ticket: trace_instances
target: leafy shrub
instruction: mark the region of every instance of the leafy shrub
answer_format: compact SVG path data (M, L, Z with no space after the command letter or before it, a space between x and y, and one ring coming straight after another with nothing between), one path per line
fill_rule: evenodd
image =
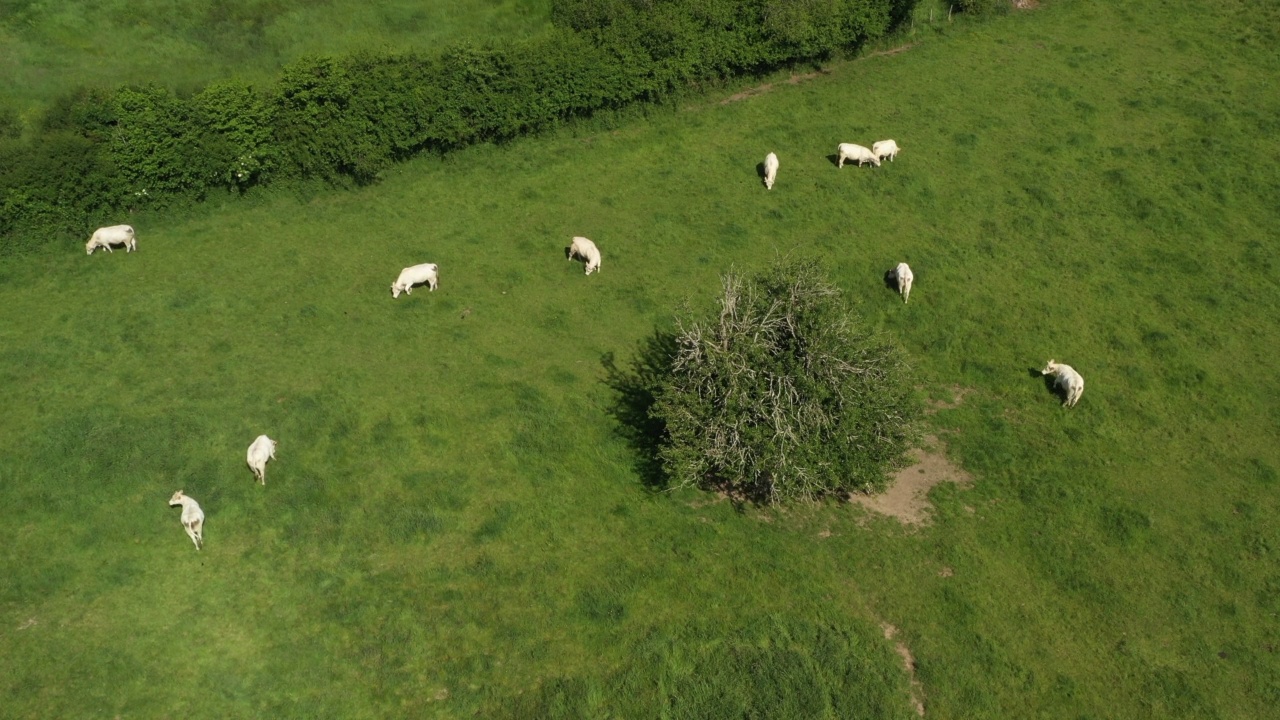
M46 113L40 127L43 132L69 131L95 140L101 140L109 136L112 128L116 122L116 107L111 93L105 90L83 88L68 95L55 99Z
M122 206L126 199L111 161L100 144L73 132L60 131L44 134L39 145L14 141L0 142L0 207L0 231L5 239L0 245L0 254L12 254L36 248L49 235L56 235L87 238L86 228L105 217L110 208ZM36 233L32 228L39 228L44 232Z
M0 108L0 140L13 139L20 137L22 130L22 124L17 112L10 108Z
M964 12L976 14L1009 11L1011 4L1011 0L957 0L957 6Z
M163 88L149 86L142 88L122 88L114 94L116 122L108 141L109 152L127 191L134 195L137 204L164 200L172 196L187 195L201 196L219 181L219 165L226 163L226 151L216 152L208 127L195 112L192 104L179 99Z
M578 32L585 32L607 28L616 20L630 16L639 8L652 3L645 3L641 0L553 0L551 16L552 22L559 27L571 29Z
M730 273L723 278L723 293L715 311L701 318L684 313L665 374L652 380L654 403L649 413L666 427L659 454L669 477L678 484L726 490L763 503L817 497L854 490L879 489L887 483L887 471L899 465L912 441L918 410L904 356L887 339L865 330L813 261L784 261L780 266L750 278Z
M216 182L234 187L243 188L264 180L275 169L277 161L276 147L273 141L274 116L267 100L250 86L237 80L212 84L192 98L193 111L198 121L219 140L210 142L219 152L214 153Z

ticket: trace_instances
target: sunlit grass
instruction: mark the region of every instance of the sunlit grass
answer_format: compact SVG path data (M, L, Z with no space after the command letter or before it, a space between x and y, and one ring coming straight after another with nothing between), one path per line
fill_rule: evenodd
M904 53L839 65L828 75L723 106L714 98L607 130L570 133L406 163L378 186L351 192L278 194L207 206L189 218L137 218L139 253L84 256L80 245L0 263L0 699L12 716L637 716L706 717L740 708L763 687L778 717L851 716L825 693L851 689L870 718L909 714L905 674L878 624L892 622L915 657L929 717L1265 717L1280 699L1276 654L1280 394L1273 355L1280 342L1280 283L1276 253L1280 96L1264 92L1280 68L1273 50L1214 40L1238 33L1242 17L1222 4L1075 0L978 26L958 26ZM972 387L963 404L930 420L977 483L934 490L935 524L912 531L844 505L759 511L698 494L652 494L642 486L635 453L611 427L603 355L628 357L681 300L709 303L726 268L766 268L782 251L818 254L864 316L907 347L930 395ZM1074 365L1088 381L1081 404L1066 411L1031 372L1051 357ZM896 138L903 153L880 169L833 166L834 144ZM195 552L165 500L180 487L206 508L206 551ZM441 289L392 300L387 287L402 266L438 262ZM262 488L243 464L246 445L264 431L282 443ZM604 271L586 278L562 253L573 234L590 236L604 252ZM909 306L883 285L882 272L905 259L917 275ZM776 188L766 192L752 169L771 150L782 159Z

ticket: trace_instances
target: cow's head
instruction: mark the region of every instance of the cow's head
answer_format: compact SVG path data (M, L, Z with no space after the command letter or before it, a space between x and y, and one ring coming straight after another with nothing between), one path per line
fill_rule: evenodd
M180 505L185 497L182 490L179 490L174 493L169 502L170 506Z
M1041 371L1042 375L1056 374L1060 365L1050 358L1045 368Z
M391 291L393 299L398 297L402 289L395 282L391 286Z

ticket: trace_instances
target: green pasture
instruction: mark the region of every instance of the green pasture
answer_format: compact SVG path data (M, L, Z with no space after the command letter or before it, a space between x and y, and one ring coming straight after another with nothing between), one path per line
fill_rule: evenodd
M305 55L331 55L364 50L430 50L462 38L481 39L533 35L549 27L550 0L380 0L376 2L345 0L0 0L0 106L17 106L31 112L58 95L86 86L153 83L190 90L232 75L260 83L271 80L282 65Z
M909 677L880 624L891 623L914 656L927 718L1261 718L1280 705L1280 384L1275 357L1280 346L1280 98L1272 3L1064 0L987 22L918 29L909 50L838 64L804 83L773 77L769 89L726 104L737 88L647 117L405 163L376 186L353 191L283 190L205 205L188 216L133 217L140 252L84 255L82 237L58 250L0 262L0 717L914 718ZM933 524L912 529L844 503L765 509L645 485L642 458L617 429L609 362L623 366L683 300L709 308L724 270L758 271L788 253L820 256L867 322L904 346L917 369L921 399L965 398L926 421L976 483L935 488ZM1051 358L1074 365L1087 381L1081 404L1067 411L1032 372ZM895 138L903 152L881 168L834 167L835 144ZM204 506L206 549L195 551L166 499L180 487ZM388 286L404 265L438 262L441 287L392 300ZM262 432L281 443L260 487L243 462L246 446ZM602 272L588 277L562 251L580 233L602 248ZM902 260L916 272L909 306L884 285L882 274ZM765 192L754 168L772 150L782 161L775 189Z

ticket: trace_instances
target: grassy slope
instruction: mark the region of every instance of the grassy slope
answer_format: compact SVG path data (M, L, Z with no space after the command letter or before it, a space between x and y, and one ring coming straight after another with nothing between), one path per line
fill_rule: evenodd
M0 106L16 105L27 110L77 87L153 82L189 89L234 74L259 82L272 80L280 66L305 54L329 55L379 47L430 50L460 37L524 36L546 29L550 3L545 0L437 1L393 0L374 3L348 0L128 0L41 2L37 0L3 0L0 4L0 78Z
M839 627L881 670L859 691L901 706L863 708L869 718L906 713L905 681L873 629L881 619L899 625L918 662L930 717L1257 717L1280 701L1277 436L1280 276L1274 260L1280 184L1275 52L1232 40L1255 17L1233 2L1058 2L895 55L843 65L827 76L726 106L710 103L592 136L547 138L408 164L376 189L236 204L185 220L139 221L139 254L41 256L0 265L0 547L0 696L14 716L461 715L498 712L523 693L531 717L623 708L647 678L691 665L653 648L704 647L778 617ZM681 298L709 299L725 267L757 267L796 247L822 254L867 317L909 347L932 394L954 384L975 388L960 408L935 415L957 458L980 479L973 489L938 488L936 524L914 533L847 507L740 512L697 496L650 496L639 486L630 449L610 431L602 354L626 355ZM1089 384L1078 409L1063 412L1028 370L1051 356L1076 365ZM835 169L824 156L838 143L892 137L905 149L883 169ZM180 486L206 507L208 548L197 555L163 501ZM392 301L386 289L399 267L424 260L441 264L441 290ZM603 273L586 279L558 253L573 233L593 237L605 253ZM242 451L259 431L282 441L265 488L253 485ZM879 279L899 259L913 264L916 302L904 307ZM783 160L777 187L766 194L750 168L771 149ZM559 677L565 694L534 689Z

